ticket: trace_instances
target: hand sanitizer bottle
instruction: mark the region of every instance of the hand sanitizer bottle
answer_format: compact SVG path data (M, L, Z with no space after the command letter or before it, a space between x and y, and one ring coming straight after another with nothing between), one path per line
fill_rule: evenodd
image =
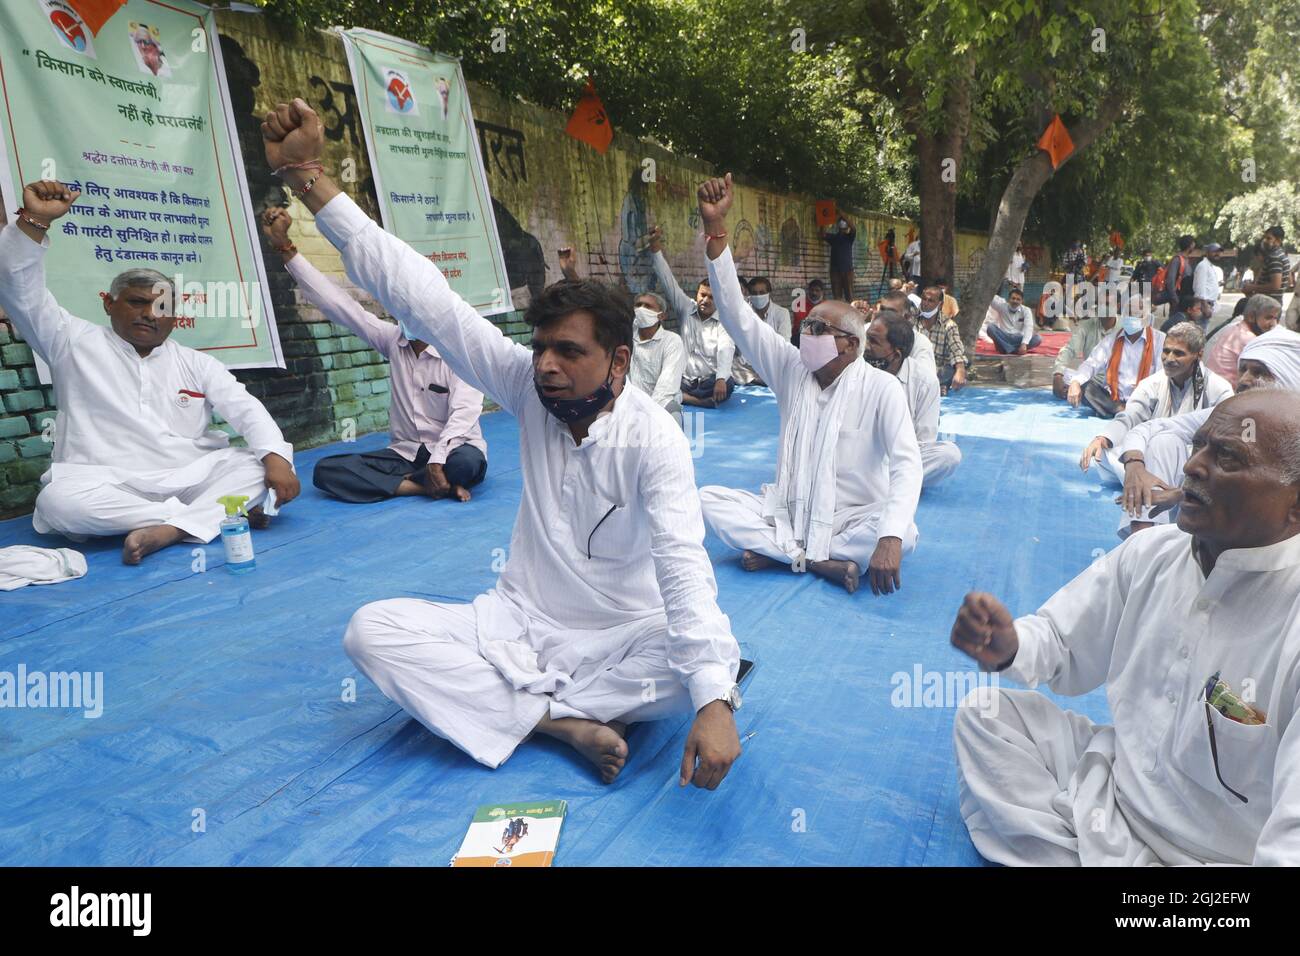
M233 573L245 573L255 569L255 560L250 528L243 505L249 500L248 496L239 495L221 496L217 501L225 506L226 516L221 523L221 536L225 550L227 570Z

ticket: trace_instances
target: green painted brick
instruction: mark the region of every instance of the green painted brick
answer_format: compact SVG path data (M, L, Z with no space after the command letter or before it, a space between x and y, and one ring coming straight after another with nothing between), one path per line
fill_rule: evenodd
M7 324L0 322L0 345L7 344L12 341L12 334Z
M29 510L39 492L39 488L33 484L28 486L13 486L0 491L0 511Z
M52 444L48 442L40 435L36 435L21 439L16 442L21 458L32 459L49 456L52 451Z
M34 458L30 459L19 459L9 464L6 469L11 487L37 482L50 465L49 460L42 458Z
M44 394L39 390L32 389L9 393L4 396L4 406L9 411L24 411L43 407L45 403Z
M34 388L40 386L39 376L35 367L24 367L18 370L19 379L23 387Z
M15 343L0 347L0 357L5 365L12 366L28 365L32 363L33 357L30 347L21 343Z
M22 416L0 418L0 438L11 438L30 434L32 430L29 426L28 420Z
M0 463L4 463L14 461L17 457L17 447L13 442L5 441L0 441Z
M0 371L0 389L17 389L20 385L20 379L17 371L6 369Z
M352 369L336 369L326 374L326 381L331 385L335 385L352 384L363 380L364 376L364 369L350 368Z

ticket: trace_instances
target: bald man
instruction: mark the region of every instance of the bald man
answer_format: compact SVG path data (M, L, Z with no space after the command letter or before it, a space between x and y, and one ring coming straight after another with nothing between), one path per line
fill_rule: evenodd
M45 262L54 222L67 213L80 194L57 182L40 180L24 187L24 206L0 234L0 305L29 346L50 368L59 403L51 465L43 475L31 524L39 534L56 533L75 540L124 535L121 557L124 564L137 565L148 555L181 542L208 543L218 535L225 510L218 497L247 496L253 528L270 524L262 504L273 490L280 505L296 497L301 487L292 465L293 451L268 411L217 358L177 343L171 336L177 322L175 289L169 277L149 269L131 269L115 277L102 302L110 324L97 326L62 309L46 286ZM244 437L247 448L230 446L229 436L211 425L215 411Z
M1182 478L1183 465L1191 454L1191 441L1196 431L1209 417L1211 409L1201 409L1174 416L1147 421L1128 431L1119 447L1119 457L1124 470L1123 514L1118 530L1121 539L1133 532L1170 521L1179 499L1177 490ZM1287 389L1300 390L1300 335L1280 327L1251 340L1241 352L1235 389L1238 395L1261 385L1277 385Z
M1054 693L1074 697L1105 686L1114 725L1099 725L1031 690L979 689L964 701L954 723L961 812L976 848L989 860L1007 865L1300 864L1300 724L1295 719L1300 693L1300 393L1266 386L1232 397L1215 408L1196 432L1184 472L1178 522L1133 536L1062 588L1035 613L1016 619L993 595L969 593L951 631L951 642L982 665L1031 688L1045 682Z
M913 520L922 484L921 458L905 395L896 378L861 361L866 339L863 314L845 302L831 300L816 305L802 322L798 349L758 318L741 295L732 258L725 242L726 218L734 200L730 174L700 185L698 197L708 239L708 267L721 323L777 397L780 410L780 450L775 481L757 493L715 486L700 488L705 519L723 541L741 552L746 571L784 564L796 572L811 571L854 592L865 568L874 593L891 593L901 586L901 558L915 547L918 534Z

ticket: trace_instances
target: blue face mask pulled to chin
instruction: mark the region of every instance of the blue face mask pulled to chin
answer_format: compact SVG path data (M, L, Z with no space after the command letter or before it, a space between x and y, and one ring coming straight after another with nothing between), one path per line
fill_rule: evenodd
M612 365L613 359L611 356L610 366L605 383L587 397L567 399L549 397L545 394L539 382L534 380L535 389L542 404L552 415L565 424L570 424L596 414L615 398L612 388Z

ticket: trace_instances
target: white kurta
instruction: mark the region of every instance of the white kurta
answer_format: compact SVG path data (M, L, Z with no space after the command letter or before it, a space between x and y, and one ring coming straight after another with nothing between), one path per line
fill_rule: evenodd
M118 534L163 523L182 529L190 539L206 542L217 536L225 510L216 497L245 494L255 506L266 493L261 459L273 452L292 462L292 449L263 405L214 357L168 340L143 357L108 326L96 326L63 310L46 288L43 262L49 240L37 245L10 223L0 234L0 304L25 340L50 368L58 406L52 464L43 476L32 526L40 533L58 532L73 538ZM214 410L247 440L247 448L230 447L228 435L210 426Z
M1105 471L1122 483L1124 479L1124 467L1120 460L1125 439L1132 429L1146 422L1171 417L1200 409L1212 408L1233 394L1231 383L1201 365L1204 384L1199 403L1195 403L1191 376L1186 380L1181 388L1171 384L1163 370L1144 379L1134 390L1124 408L1112 419L1105 421L1099 435L1110 439L1111 447L1104 452L1101 460ZM1176 478L1181 482L1181 464Z
M673 419L638 388L623 388L611 412L598 418L580 445L535 395L531 349L510 340L452 291L434 263L378 227L344 194L319 211L315 224L341 252L349 276L424 340L434 344L455 373L514 415L519 422L522 493L506 564L495 586L468 606L405 600L376 602L356 612L344 641L348 653L377 686L429 728L489 767L500 765L546 713L606 720L642 711L647 702L697 709L724 696L733 684L740 654L727 617L718 609L713 571L702 543L704 531L688 441Z
M651 339L641 339L638 331L634 331L634 345L627 381L650 396L655 403L669 412L680 424L681 414L681 382L686 362L686 352L680 336L660 325Z
M694 298L685 294L678 284L662 252L653 254L654 269L665 295L678 318L681 330L681 337L686 348L686 368L684 378L690 380L727 379L732 377L732 364L737 347L723 327L716 312L707 319L700 317Z
M918 534L913 520L923 479L921 459L906 398L896 377L866 365L857 394L848 400L835 453L835 505L830 558L853 561L865 570L880 537L900 537L905 555L914 549ZM719 315L732 336L777 396L783 440L793 400L811 376L799 357L799 350L760 320L740 294L730 249L708 264ZM739 550L751 550L788 564L791 558L777 545L775 529L763 516L763 496L715 485L699 489L707 522L725 543ZM843 375L818 397L822 406L844 379Z
M1076 370L1071 380L1071 384L1083 385L1095 377L1100 384L1104 384L1117 335L1122 336L1123 342L1118 374L1118 386L1120 401L1126 402L1136 387L1146 340L1146 328L1135 341L1123 334L1122 328L1117 327L1101 339ZM1165 335L1155 328L1153 334L1151 366L1148 374L1154 374L1161 369L1161 357Z
M764 314L754 313L788 341L792 336L792 323L790 311L770 301ZM759 382L760 378L741 353L737 351L732 362L732 376L738 385L747 385Z
M939 384L933 360L908 357L901 365L897 377L905 392L920 452L923 470L923 486L928 487L937 484L952 474L961 462L961 451L955 443L937 440L940 412Z
M1207 578L1192 554L1192 537L1168 525L1135 535L1059 590L1038 612L1015 620L1020 652L1004 676L1033 687L1044 682L1059 694L1075 697L1105 684L1114 726L1099 726L1033 692L982 688L958 710L954 728L962 813L976 846L987 859L1006 864L1300 864L1300 721L1294 720L1300 699L1300 535L1267 547L1226 551ZM1253 726L1232 721L1205 704L1204 685L1216 673L1266 713L1266 724ZM1209 724L1213 724L1218 767L1211 749ZM1244 804L1223 784L1248 799Z

